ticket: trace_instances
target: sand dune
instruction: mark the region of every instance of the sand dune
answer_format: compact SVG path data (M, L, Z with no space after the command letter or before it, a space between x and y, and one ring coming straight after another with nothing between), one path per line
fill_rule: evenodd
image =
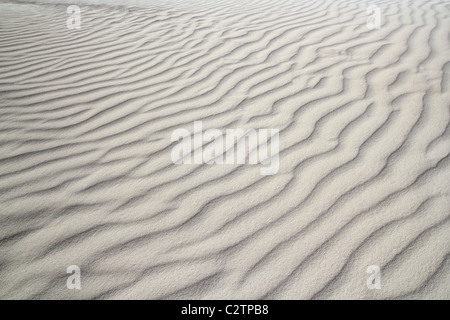
M1 1L0 11L0 298L9 299L348 299L449 299L450 273L449 257L450 229L449 155L450 149L450 3L444 0L390 1L337 0L305 1L127 1L35 1ZM202 120L204 128L278 128L280 133L279 170L275 175L261 175L259 165L175 165L171 159L171 133L178 128L193 130L193 122ZM66 267L77 264L81 270L81 290L68 290ZM81 29L67 29L67 5L78 4L81 9ZM381 270L381 289L367 289L368 267L376 264ZM380 7L381 27L370 30L367 25L369 4Z

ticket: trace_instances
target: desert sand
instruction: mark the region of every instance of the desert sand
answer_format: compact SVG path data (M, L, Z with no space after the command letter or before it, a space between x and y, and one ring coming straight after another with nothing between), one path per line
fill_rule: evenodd
M446 0L366 0L176 1L84 1L78 0L0 1L0 299L450 299L450 160L450 2ZM260 166L245 164L173 164L171 133L180 127L192 131L194 121L202 121L204 128L279 129L279 171L273 175L260 175ZM81 290L68 290L66 269L73 264L81 269ZM68 28L68 5L80 6L80 28ZM369 266L380 267L380 289L368 289ZM368 6L379 8L380 26L370 28Z

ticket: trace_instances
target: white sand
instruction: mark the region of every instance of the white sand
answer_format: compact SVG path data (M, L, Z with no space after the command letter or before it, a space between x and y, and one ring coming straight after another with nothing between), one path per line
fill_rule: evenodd
M240 1L129 1L126 7L123 1L66 1L14 2L1 0L0 13L0 299L106 298L191 299L344 299L450 299L450 193L449 189L450 115L450 4L447 0L371 1ZM174 165L171 160L171 133L177 128L191 129L195 120L202 120L205 128L278 128L280 132L280 169L276 175L262 176L257 165ZM82 21L80 31L66 28L67 5L80 3ZM77 264L81 269L81 290L66 289L66 267ZM374 264L381 268L381 290L368 290L366 268ZM378 5L382 13L381 29L367 29L368 4Z

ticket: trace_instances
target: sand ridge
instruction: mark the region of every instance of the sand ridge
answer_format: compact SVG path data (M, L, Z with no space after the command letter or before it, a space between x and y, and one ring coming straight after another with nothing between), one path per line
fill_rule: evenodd
M450 4L445 0L397 1L220 1L55 1L1 1L0 13L0 297L10 299L117 299L121 298L156 299L382 299L449 298L450 196L449 192L450 112ZM245 165L173 165L171 133L201 120L205 128L279 128L279 170L276 175L262 176L258 167ZM82 290L66 289L67 266L81 266ZM381 290L367 290L367 266L378 265L382 271ZM81 29L67 29L67 5L78 3L81 9ZM380 29L367 29L368 5L378 5L382 16Z

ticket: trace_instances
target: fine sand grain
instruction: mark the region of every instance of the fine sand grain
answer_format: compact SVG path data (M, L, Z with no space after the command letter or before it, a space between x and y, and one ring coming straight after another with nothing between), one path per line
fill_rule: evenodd
M404 0L366 1L362 0L178 1L0 1L0 299L362 299L450 299L450 158L450 2L446 0ZM280 133L279 172L274 175L260 175L260 165L175 165L171 159L171 133L180 127L192 131L194 121L202 121L204 129L253 128L277 128ZM75 3L81 7L81 29L67 29L67 6ZM66 288L68 265L81 268L81 291ZM368 266L381 268L381 289L368 290ZM381 14L381 28L368 29L368 5L377 5Z

